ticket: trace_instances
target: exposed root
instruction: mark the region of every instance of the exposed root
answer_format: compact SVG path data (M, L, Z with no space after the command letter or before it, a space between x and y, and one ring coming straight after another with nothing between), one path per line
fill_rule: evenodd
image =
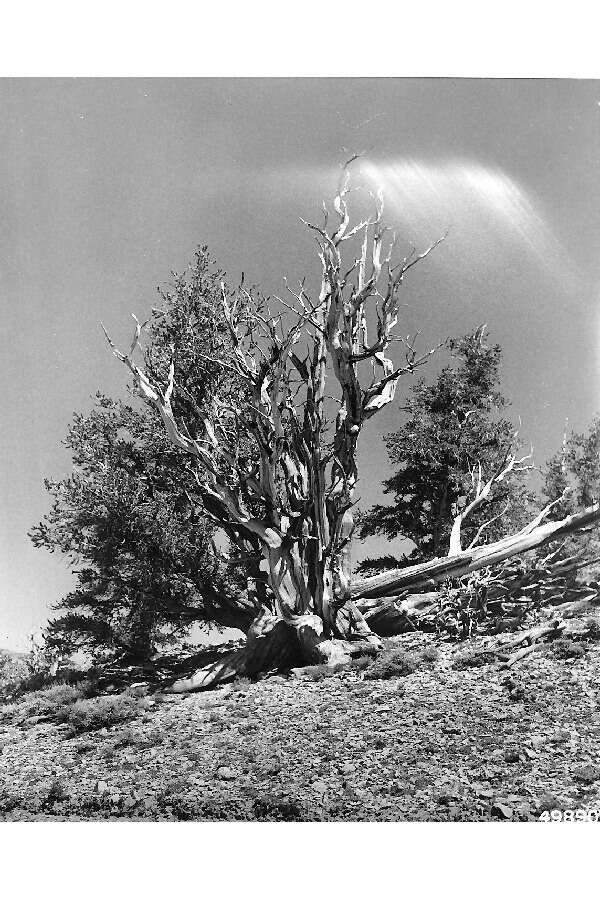
M290 668L305 665L323 665L334 666L348 663L368 648L372 652L382 648L380 639L369 632L358 634L356 640L332 639L324 636L324 627L322 619L315 615L297 616L290 622L264 611L255 619L249 630L245 646L222 659L198 670L190 677L177 680L165 690L170 693L184 693L208 689L238 677L251 676L268 670Z
M263 611L252 624L248 632L245 646L217 662L199 669L191 677L179 680L166 689L168 693L182 693L207 689L238 677L254 675L260 671L296 665L302 660L298 644L289 625L282 619Z

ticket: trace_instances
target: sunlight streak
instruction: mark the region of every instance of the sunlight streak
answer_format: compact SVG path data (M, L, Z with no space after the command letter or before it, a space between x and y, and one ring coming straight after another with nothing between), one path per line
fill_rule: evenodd
M361 169L373 189L382 187L388 207L388 219L391 211L401 226L408 228L407 234L412 240L435 239L449 227L452 242L463 258L470 260L476 257L479 265L498 259L511 245L525 251L547 270L554 273L571 268L565 251L528 193L504 172L473 163L458 161L449 161L432 164L406 159L384 164L365 162Z

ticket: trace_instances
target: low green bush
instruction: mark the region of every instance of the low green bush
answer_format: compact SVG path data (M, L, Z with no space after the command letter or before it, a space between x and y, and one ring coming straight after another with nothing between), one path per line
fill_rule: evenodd
M83 671L73 665L62 665L56 673L53 668L52 656L47 654L43 648L35 646L28 653L18 654L0 650L0 699L7 701L12 701L33 692L38 692L58 684L73 684L86 680L93 680L93 670Z
M439 658L439 653L435 647L428 647L423 650L410 652L402 649L395 644L388 644L386 649L364 670L364 678L372 680L407 676L422 668L430 668Z
M373 661L373 657L369 655L365 655L354 658L351 662L348 667L349 670L359 672L363 671L371 665Z
M364 678L371 680L386 679L406 676L415 672L419 667L420 660L416 654L407 652L401 649L398 648L385 651L364 671Z
M452 669L460 671L466 669L479 667L493 663L496 658L494 653L482 651L467 651L455 654L452 663Z
M580 643L576 643L568 638L559 638L549 643L549 650L551 654L555 659L568 660L580 659L585 656L586 650Z
M428 647L419 652L419 656L422 662L432 664L438 661L440 655L438 650L434 647Z
M90 696L94 689L93 682L83 681L76 684L67 684L61 683L22 695L2 707L3 714L8 718L18 718L23 720L35 717L45 717L54 718L76 701Z
M122 694L84 699L79 699L58 711L56 717L57 721L71 726L74 733L79 733L96 730L130 721L140 716L148 707L148 701L144 698L135 697L127 693Z
M586 638L592 641L596 641L600 640L600 621L598 618L590 617L586 621Z
M333 666L323 665L306 666L303 670L303 674L309 677L311 680L316 682L328 678L335 676L348 668L345 664L341 663Z
M308 802L285 796L271 795L267 794L254 800L252 811L252 817L257 821L271 821L282 822L297 821L302 822L321 821L322 813Z
M30 694L21 702L28 710L30 715L54 715L64 708L79 700L89 696L92 690L91 684L84 682L77 684L58 684Z

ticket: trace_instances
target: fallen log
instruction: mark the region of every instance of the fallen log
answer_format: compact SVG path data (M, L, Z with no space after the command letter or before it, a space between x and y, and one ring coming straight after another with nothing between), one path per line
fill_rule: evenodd
M424 620L436 614L439 608L440 593L435 591L416 594L404 593L396 597L388 597L364 601L360 606L361 611L369 627L380 637L390 637L403 633L416 630L423 625Z
M461 552L455 555L437 559L401 569L394 569L372 576L355 578L351 586L351 595L358 607L362 612L364 600L387 597L412 589L423 587L429 582L439 583L450 578L458 578L485 567L493 566L513 556L522 554L568 534L585 528L600 521L600 504L596 503L582 511L557 522L549 522L483 546Z

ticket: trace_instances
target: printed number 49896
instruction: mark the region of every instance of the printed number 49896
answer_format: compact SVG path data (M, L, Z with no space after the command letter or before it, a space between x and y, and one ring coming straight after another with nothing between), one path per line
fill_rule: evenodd
M539 821L546 822L598 822L600 818L600 811L596 809L584 810L586 809L568 809L564 810L554 809L549 811L544 811L539 817Z

